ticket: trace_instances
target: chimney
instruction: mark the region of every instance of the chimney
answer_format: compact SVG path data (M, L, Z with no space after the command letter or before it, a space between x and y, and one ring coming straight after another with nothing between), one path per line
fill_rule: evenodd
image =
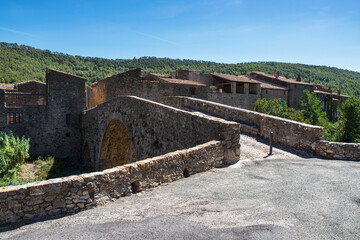
M301 77L299 73L296 80L297 81L301 82L299 81L301 81Z
M279 77L279 72L277 71L276 70L273 74L274 77L277 78Z
M341 90L338 90L338 95L341 95Z
M309 79L308 81L309 85L311 82Z
M289 79L289 73L287 73L286 78L287 79Z

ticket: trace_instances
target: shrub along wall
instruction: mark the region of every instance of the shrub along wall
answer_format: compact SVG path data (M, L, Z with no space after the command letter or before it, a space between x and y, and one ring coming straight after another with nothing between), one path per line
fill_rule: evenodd
M71 213L91 208L117 198L139 191L155 187L162 183L172 182L185 176L205 171L224 164L224 154L226 146L226 142L220 141L212 141L192 148L177 151L160 156L109 169L102 171L55 179L18 186L13 186L0 188L0 224L5 224L19 222L49 216Z

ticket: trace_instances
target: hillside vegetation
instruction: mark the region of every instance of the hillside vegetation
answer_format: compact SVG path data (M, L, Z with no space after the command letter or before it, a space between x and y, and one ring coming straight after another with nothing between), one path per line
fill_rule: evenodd
M149 72L162 73L169 73L180 68L199 70L205 73L209 73L214 72L243 75L255 71L259 71L271 74L276 70L282 75L289 73L291 78L296 78L297 74L301 75L303 80L328 86L335 90L340 90L345 94L360 97L360 73L331 67L273 62L256 62L232 64L227 64L205 61L185 60L164 58L148 57L129 59L108 59L92 57L73 56L66 54L37 49L29 46L7 43L0 43L0 83L15 83L29 80L35 77L41 81L45 81L45 68L48 67L82 76L89 79L90 84L111 75L136 67L141 67L144 75Z

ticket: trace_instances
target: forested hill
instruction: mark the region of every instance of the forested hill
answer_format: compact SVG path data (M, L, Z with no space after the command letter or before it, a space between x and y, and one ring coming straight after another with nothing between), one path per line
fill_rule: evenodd
M275 70L279 71L281 75L289 74L291 78L296 78L297 74L300 74L303 80L328 86L335 90L339 89L345 94L360 96L360 73L331 67L273 62L258 62L231 64L226 64L204 61L184 60L164 58L148 57L129 59L109 59L90 57L74 56L66 54L37 49L29 46L7 43L0 43L0 83L15 83L30 80L35 77L41 81L45 81L45 68L47 67L67 72L88 78L90 83L94 82L116 73L122 72L130 68L141 67L144 75L149 72L162 73L169 73L179 68L199 70L205 73L217 72L221 73L236 74L244 75L252 71L259 71L272 74Z

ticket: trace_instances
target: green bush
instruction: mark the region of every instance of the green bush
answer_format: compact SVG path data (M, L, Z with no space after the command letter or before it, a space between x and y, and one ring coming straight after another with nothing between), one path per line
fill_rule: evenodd
M351 97L345 101L342 105L342 109L340 115L339 123L340 127L339 128L338 139L339 141L348 142L360 142L360 99L356 99L355 97Z
M258 99L254 104L254 109L255 111L271 115L289 119L295 121L304 122L304 117L302 112L288 107L286 102L282 102L281 99L266 100L265 98L261 99Z
M325 127L328 121L326 114L327 113L322 110L322 104L320 99L316 97L316 93L314 92L310 93L308 90L304 90L301 102L302 110L306 122L313 125L317 125Z
M317 98L315 93L311 93L307 90L305 90L301 103L302 107L301 111L290 108L285 103L281 103L280 99L269 100L263 99L258 99L254 105L254 110L263 113L293 120L310 124L324 127L324 136L326 140L331 141L349 142L358 143L360 142L360 99L356 99L355 97L351 97L342 104L339 121L334 123L329 122L325 112L322 109L321 100Z
M29 142L30 140L24 137L21 138L17 136L14 136L12 132L8 133L0 132L0 177L5 175L11 170L17 167L22 165L29 156L28 152L30 147Z

